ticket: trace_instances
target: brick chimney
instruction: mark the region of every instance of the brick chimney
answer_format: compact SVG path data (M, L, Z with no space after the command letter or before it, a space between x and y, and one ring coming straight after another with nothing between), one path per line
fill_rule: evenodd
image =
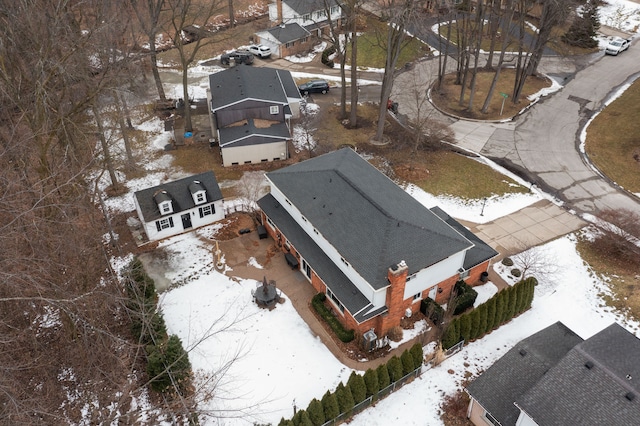
M382 317L379 331L380 335L384 335L392 328L400 325L401 320L405 314L405 310L403 306L405 287L408 273L408 268L404 260L395 265L391 266L388 270L388 280L391 285L387 288L386 305L390 311Z
M283 23L283 9L282 0L276 0L277 16L277 20L276 24L280 25L281 24Z

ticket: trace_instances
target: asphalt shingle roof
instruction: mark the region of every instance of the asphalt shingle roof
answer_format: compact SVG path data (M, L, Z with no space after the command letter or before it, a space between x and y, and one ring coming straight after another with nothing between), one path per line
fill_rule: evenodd
M267 29L266 32L267 32L282 44L284 44L295 41L299 40L310 35L309 31L304 28L297 23L286 23L288 24L283 24Z
M327 0L329 1L321 0L284 0L283 3L285 3L293 10L298 14L302 15L313 12L322 10L326 10L327 8L338 4L337 0Z
M286 70L281 70L265 67L256 67L240 64L223 71L209 75L209 83L212 97L211 106L213 112L217 110L244 100L251 99L277 103L283 105L288 105L288 98L300 98L299 92L290 72Z
M190 209L195 206L190 188L197 189L197 186L203 187L206 191L206 202L209 203L219 200L223 198L217 181L213 172L210 171L169 182L156 186L135 192L134 195L140 207L145 222L149 222L162 218L155 199L156 195L161 195L161 199L172 199L173 214ZM195 187L192 185L194 181L199 181L200 184ZM159 191L166 191L165 195Z
M386 307L375 311L371 311L372 306L370 302L344 274L312 239L297 223L271 194L267 194L257 202L262 210L274 223L287 238L309 265L327 285L357 321L361 322L385 311Z
M220 143L220 147L239 146L254 145L266 143L271 143L291 139L288 127L285 123L275 123L269 127L256 127L253 119L249 118L246 125L238 126L232 126L219 129Z
M352 150L346 148L266 174L267 176L316 228L323 237L333 245L347 262L376 290L387 286L387 272L389 267L403 260L407 263L410 275L458 253L468 250L473 246L471 242L395 184Z
M467 386L467 392L495 418L504 426L516 424L520 411L513 403L533 386L577 344L583 340L559 321L555 323L523 340L517 344L487 370Z
M540 426L567 425L565 424L623 426L640 423L640 339L619 325L613 324L592 337L577 345L566 356L523 395L516 399L516 403Z

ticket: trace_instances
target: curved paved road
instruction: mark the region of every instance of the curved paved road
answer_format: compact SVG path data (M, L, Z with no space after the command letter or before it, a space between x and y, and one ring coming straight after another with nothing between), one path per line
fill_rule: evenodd
M600 210L626 208L640 213L640 200L622 191L596 171L580 153L579 140L581 130L593 113L601 108L609 97L621 86L637 77L640 72L636 49L632 48L628 53L615 57L603 57L576 74L561 91L537 104L519 118L513 126L495 129L479 152L491 158L502 159L512 170L524 169L530 176L535 176L533 182L566 203L580 213L596 213Z

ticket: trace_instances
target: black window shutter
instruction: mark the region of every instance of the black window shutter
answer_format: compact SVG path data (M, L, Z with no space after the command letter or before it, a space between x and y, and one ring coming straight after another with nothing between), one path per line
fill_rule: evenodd
M211 204L212 214L215 214L215 205L213 204Z
M174 227L174 225L172 217L167 218L169 219L169 221L170 227Z
M157 221L155 222L157 230L159 233L161 230L160 221Z
M203 209L201 206L199 209L199 217L202 218L203 218Z

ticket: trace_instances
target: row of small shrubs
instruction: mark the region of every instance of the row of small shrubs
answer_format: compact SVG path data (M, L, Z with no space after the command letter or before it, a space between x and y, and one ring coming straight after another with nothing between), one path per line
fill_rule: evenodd
M520 281L511 287L499 292L486 302L471 311L453 319L448 325L442 339L442 345L445 350L463 340L467 342L481 337L509 321L514 317L529 309L533 300L534 290L537 280L533 277Z
M342 414L351 412L355 406L370 397L376 397L379 392L406 375L414 371L423 364L423 352L421 344L417 343L410 348L404 351L400 357L394 356L385 364L378 366L375 370L370 368L362 375L352 372L346 384L340 383L334 392L327 391L320 400L314 398L305 409L298 410L291 419L282 419L277 426L321 426L326 422L334 419Z
M333 45L331 45L325 49L322 53L321 58L321 62L326 65L330 68L334 68L335 64L333 60L329 58L332 56L335 52L336 54L336 47Z
M454 315L458 315L464 312L473 306L478 295L476 291L463 280L459 280L454 287L457 296L456 299L456 303L454 311Z
M324 302L327 296L323 293L317 293L312 299L312 305L316 311L329 325L341 341L347 343L353 341L355 337L354 330L346 330L343 325L339 321L326 306Z
M130 264L125 274L125 288L128 299L126 305L131 315L131 324L132 332L137 341L144 346L147 360L147 373L150 379L150 385L152 390L162 393L175 390L183 395L187 392L192 374L191 366L187 355L178 336L174 335L168 336L165 323L162 314L157 309L158 298L154 282L146 273L140 260L136 258Z

